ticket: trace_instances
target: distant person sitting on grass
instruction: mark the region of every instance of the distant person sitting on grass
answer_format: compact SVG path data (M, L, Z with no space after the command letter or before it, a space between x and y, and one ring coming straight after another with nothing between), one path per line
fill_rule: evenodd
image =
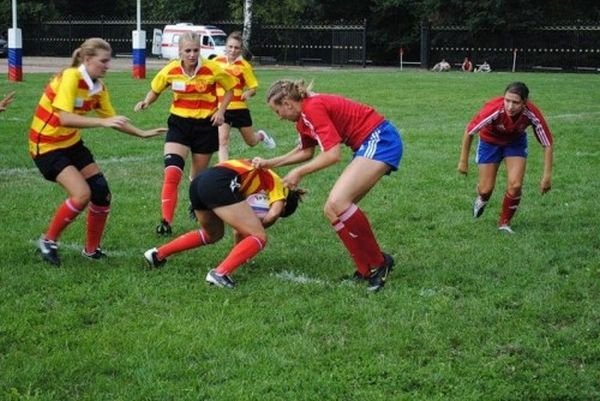
M461 66L462 71L465 72L472 72L473 70L473 64L469 58L470 57L465 57L465 58Z
M39 238L38 247L43 260L53 265L60 265L57 241L62 233L73 220L87 208L86 239L81 255L89 259L100 259L106 256L100 246L111 205L111 193L107 181L90 151L81 139L81 128L113 128L126 134L149 139L167 131L163 128L143 130L131 124L126 116L117 115L111 103L107 88L102 80L110 66L112 50L109 44L101 38L89 38L73 52L71 66L64 69L53 78L44 90L34 114L29 132L29 153L45 179L59 184L67 193L68 197L57 209L46 232ZM95 112L98 116L86 116L90 112Z
M481 216L493 192L499 167L503 159L506 166L507 176L507 186L501 209L498 227L501 232L514 233L510 225L512 217L516 212L521 199L522 187L526 168L527 148L527 127L532 126L535 137L543 148L544 159L543 175L539 185L540 191L543 195L551 189L553 154L553 137L541 112L528 98L529 90L523 82L513 82L506 87L504 95L488 101L469 123L464 133L458 167L459 172L466 175L468 171L468 158L473 136L479 133L476 160L479 166L479 180L477 186L477 196L473 205L473 214L476 219Z
M479 65L475 70L475 72L491 72L492 70L490 64L487 63L487 61L484 61L483 64Z
M4 112L13 100L16 92L14 91L12 92L11 92L7 95L1 100L0 101L0 112Z
M445 72L450 71L451 67L449 63L444 59L441 60L441 61L434 65L434 66L431 70L431 71L436 72Z
M230 276L240 266L258 254L266 246L267 238L265 228L271 226L281 217L287 217L295 212L304 190L290 190L284 187L281 179L274 171L254 168L249 160L229 160L203 170L195 177L190 185L189 193L191 204L201 228L192 230L159 247L147 250L144 254L145 262L152 268L158 268L165 264L169 256L180 252L215 243L223 238L226 224L235 230L236 242L226 258L215 269L209 270L205 281L219 287L234 288L235 284ZM269 208L264 216L259 217L246 200L249 196L263 191L269 199Z

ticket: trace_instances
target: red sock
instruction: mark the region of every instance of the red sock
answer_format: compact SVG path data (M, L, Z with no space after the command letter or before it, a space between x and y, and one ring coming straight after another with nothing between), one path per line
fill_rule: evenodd
M509 225L512 218L516 212L518 208L521 198L520 194L513 197L507 192L504 196L501 213L499 221L499 225Z
M350 235L348 230L343 223L338 220L331 224L332 226L348 251L351 257L355 264L357 270L360 274L364 276L368 276L370 270L368 264L364 263L360 258L360 256L353 253L353 249L355 249L356 245Z
M64 229L82 212L84 207L78 204L72 199L67 199L56 211L50 224L44 239L56 241Z
M90 203L88 207L85 251L90 254L94 252L100 245L102 237L110 209L110 206L100 206Z
M170 166L164 169L164 178L161 196L161 206L162 218L166 220L168 223L172 223L178 199L178 186L181 180L183 173L181 169L175 166Z
M234 272L239 266L248 261L261 251L265 247L266 242L255 236L247 236L233 247L231 251L228 255L215 270L219 274L224 275L228 275Z
M207 245L211 243L204 230L193 230L178 237L166 244L159 247L157 257L162 260L173 254L205 245Z
M366 215L359 209L357 205L353 204L338 217L340 222L344 224L350 238L351 248L348 248L352 255L356 255L360 261L371 268L381 266L384 262L383 254L378 244Z

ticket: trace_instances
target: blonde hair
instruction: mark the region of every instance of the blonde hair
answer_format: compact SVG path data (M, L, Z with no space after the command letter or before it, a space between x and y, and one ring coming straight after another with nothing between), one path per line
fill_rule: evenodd
M184 43L189 42L196 44L201 47L201 41L200 36L198 33L194 32L185 32L184 34L179 37L178 46L179 44L179 49L180 53Z
M71 67L77 67L81 65L86 57L95 56L99 50L103 50L112 53L112 48L108 42L101 38L89 38L82 43L72 54Z
M268 90L266 96L267 104L272 102L277 105L280 105L285 98L293 101L300 101L310 95L312 90L313 82L306 85L305 81L301 79L297 80L286 79L282 79L273 83Z

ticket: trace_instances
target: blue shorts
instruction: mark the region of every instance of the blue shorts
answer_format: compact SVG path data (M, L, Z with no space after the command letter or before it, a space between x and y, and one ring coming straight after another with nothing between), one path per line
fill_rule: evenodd
M391 168L390 172L398 170L399 165L403 154L403 144L401 138L400 131L395 128L390 122L384 121L369 135L354 154L354 158L359 156L385 163Z
M486 142L480 139L478 144L475 161L479 164L498 164L506 157L520 157L527 158L528 152L528 146L527 135L523 134L514 141L506 145L497 145Z

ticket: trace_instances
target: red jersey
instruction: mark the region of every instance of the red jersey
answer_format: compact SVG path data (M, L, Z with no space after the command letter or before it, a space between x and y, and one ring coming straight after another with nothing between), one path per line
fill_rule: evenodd
M384 117L377 112L371 107L337 95L321 94L313 94L302 101L300 117L296 123L296 128L300 135L302 149L319 145L322 151L326 151L340 143L344 143L354 151L358 150L360 146L369 135L384 121Z
M515 117L511 117L504 111L504 97L497 97L487 102L474 118L467 124L467 132L472 135L478 132L481 139L489 143L499 145L505 145L512 142L521 135L526 135L525 131L528 126L532 126L537 140L544 147L552 145L553 141L553 137L543 116L539 109L530 101L527 102L523 111Z

